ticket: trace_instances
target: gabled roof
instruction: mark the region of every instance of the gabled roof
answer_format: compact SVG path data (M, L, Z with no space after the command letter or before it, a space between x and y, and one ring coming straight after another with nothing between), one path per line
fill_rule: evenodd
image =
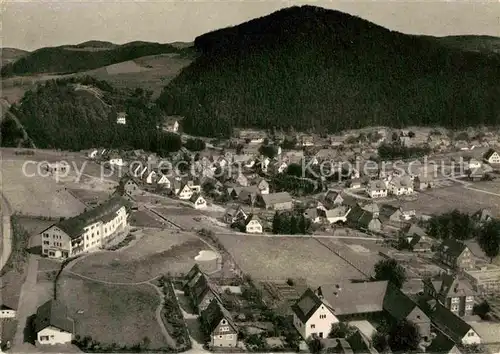
M207 327L207 329L211 334L215 330L222 320L225 319L228 323L228 325L232 328L234 332L238 332L238 328L234 322L231 315L218 300L214 299L209 305L202 313L201 316Z
M322 301L317 294L315 294L309 287L303 294L292 306L292 310L301 321L302 323L306 323L310 317L314 314L321 305L326 305Z
M386 190L387 188L385 182L380 180L376 180L374 181L370 181L368 185L368 188L371 190Z
M465 280L449 274L444 274L441 278L442 281L440 289L437 289L440 295L446 297L450 297L469 296L476 295L469 283Z
M375 218L373 213L367 211L362 209L360 206L355 206L347 215L347 220L352 223L354 223L362 227L368 227L369 223L373 220L378 218Z
M249 224L252 221L256 221L260 223L260 219L254 214L249 214L245 220L245 226Z
M426 352L431 353L449 353L456 345L454 341L449 337L439 330L436 331L436 336L432 341L430 345L426 348Z
M393 285L389 284L384 298L383 303L384 310L388 312L392 317L398 321L405 319L418 305L399 289Z
M342 217L346 215L348 213L349 209L347 206L339 206L335 208L328 210L325 212L325 216L328 218L338 217Z
M324 298L330 305L335 315L346 315L364 313L381 312L383 309L384 298L388 285L388 281L373 281L375 282L351 283L344 283L324 285L321 287Z
M462 253L467 247L463 242L457 241L453 239L447 239L442 242L439 247L439 250L446 253L451 256L455 258L459 257Z
M191 201L189 202L195 203L199 198L203 198L200 193L193 193L189 200Z
M454 341L457 343L461 343L462 339L472 328L472 327L438 302L436 302L426 310L427 314L435 326Z
M483 158L489 160L493 154L495 154L496 151L493 149L489 149L483 156Z
M272 205L282 203L290 202L293 200L292 199L291 195L287 192L281 192L277 193L273 193L261 195L263 200L266 205Z
M57 227L66 233L72 239L79 237L84 231L85 227L96 222L101 221L105 222L113 218L118 210L123 207L127 207L129 204L125 199L120 196L114 196L106 202L75 217L66 219L50 227Z
M427 234L422 228L415 224L409 224L403 228L403 231L405 235L409 237L418 236L423 237L427 237Z
M480 258L484 260L488 260L489 262L489 258L484 252L481 248L477 241L473 240L467 240L469 241L464 241L464 243L466 246L475 257Z
M36 314L35 325L35 332L37 333L46 328L50 326L55 327L66 332L73 333L73 321L67 317L67 309L59 302L55 300L50 300L39 307Z
M204 297L208 292L212 292L216 298L219 298L219 294L217 289L215 285L211 281L206 274L202 273L201 275L190 290L191 294L194 298L196 305L200 304Z

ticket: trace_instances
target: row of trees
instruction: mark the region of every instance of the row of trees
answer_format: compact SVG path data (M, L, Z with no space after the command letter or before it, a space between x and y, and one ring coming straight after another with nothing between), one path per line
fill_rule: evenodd
M431 150L428 146L418 147L409 147L405 146L398 142L393 142L391 143L385 143L381 144L378 148L378 155L381 159L386 160L404 159L403 160L414 158L418 158L430 154Z
M295 215L294 213L284 212L276 212L273 218L272 226L272 230L273 234L284 234L289 235L300 234L304 235L309 233L311 225L311 221L303 215Z
M453 239L461 241L476 239L482 250L491 260L500 254L500 221L496 219L491 219L484 222L479 222L475 220L473 216L467 213L463 213L457 210L432 217L427 223L427 233L431 236L440 240Z

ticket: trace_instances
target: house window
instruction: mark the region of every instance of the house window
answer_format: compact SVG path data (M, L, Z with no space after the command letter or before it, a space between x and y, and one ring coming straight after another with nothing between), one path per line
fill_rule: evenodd
M475 335L475 333L473 332L469 332L468 335L468 337L471 337Z
M326 315L324 314L322 315L320 315L319 318L321 319L325 319L326 317Z
M454 299L453 297L451 303L459 303L459 298L458 297L454 297Z
M455 305L451 307L451 311L458 311L458 306Z
M315 324L311 324L310 327L312 329L316 328L315 327Z
M466 310L472 310L473 308L473 306L469 304L467 305L466 306Z
M474 301L474 296L467 296L466 298L466 302L470 302Z
M40 336L40 341L48 341L49 340L49 336Z

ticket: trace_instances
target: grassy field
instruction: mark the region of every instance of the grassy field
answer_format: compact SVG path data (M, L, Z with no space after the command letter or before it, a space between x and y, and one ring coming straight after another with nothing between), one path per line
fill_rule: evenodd
M225 234L217 234L219 240L233 257L240 268L256 280L281 281L290 278L303 278L312 286L331 283L337 280L357 279L364 278L362 274L313 238L296 238L260 237Z
M188 233L179 233L166 230L153 230L143 230L144 235L140 241L122 251L97 253L81 259L72 267L71 271L91 278L105 281L131 283L142 282L169 272L174 275L187 272L195 263L194 258L203 250L207 250L208 246L195 236Z
M418 198L414 201L404 202L402 204L404 208L417 210L417 214L439 214L457 209L463 212L473 213L483 208L489 208L497 217L500 216L500 197L498 196L467 189L460 185L456 185L449 187L432 189L418 194ZM487 187L476 187L474 184L473 188L483 189ZM493 191L494 187L490 190ZM491 188L489 184L487 185Z
M146 210L141 211L136 211L132 212L129 218L129 222L131 226L143 227L160 228L172 228L172 225L160 220L156 217L150 212Z
M78 199L83 203L90 206L94 206L104 202L110 198L111 191L105 191L86 189L67 189L74 197Z
M10 203L14 211L18 212L24 215L55 217L69 217L77 215L83 212L85 208L84 204L74 197L53 179L49 177L42 177L35 173L36 169L35 165L31 165L26 168L27 174L23 173L23 160L4 160L2 163L2 169L1 178L2 192ZM28 174L36 174L31 177Z
M74 319L76 334L82 336L91 336L94 340L109 344L114 342L120 345L134 345L147 336L151 342L150 349L163 347L167 345L155 316L156 309L160 302L157 292L149 285L129 286L109 285L85 280L65 273L58 282L58 298L67 306L70 316Z

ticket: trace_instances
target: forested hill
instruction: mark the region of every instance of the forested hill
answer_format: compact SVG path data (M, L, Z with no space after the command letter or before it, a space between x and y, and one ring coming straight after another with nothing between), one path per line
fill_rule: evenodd
M201 55L165 88L158 102L168 114L184 116L183 129L189 133L212 136L229 134L233 127L288 128L293 127L297 130L334 131L371 125L440 125L451 127L480 124L500 124L500 58L465 51L445 45L435 38L407 35L392 31L356 17L336 11L310 6L288 8L234 27L219 30L196 37L195 46Z
M171 151L177 151L181 146L180 136L174 134L164 133L158 127L162 126L162 112L151 100L151 93L141 89L131 90L115 89L106 82L89 77L83 77L48 81L34 90L26 93L20 103L11 107L11 111L19 120L36 146L40 148L53 148L69 150L78 150L96 147L103 147L125 149L141 149L157 152L163 155ZM126 125L117 124L117 115L120 111L127 114ZM7 137L4 141L16 141Z
M71 73L89 70L145 56L167 53L178 53L182 50L168 44L141 42L134 42L122 45L115 45L108 42L91 41L77 45L42 48L30 53L11 63L4 65L1 70L1 76L6 77L16 75L24 75L38 73Z

